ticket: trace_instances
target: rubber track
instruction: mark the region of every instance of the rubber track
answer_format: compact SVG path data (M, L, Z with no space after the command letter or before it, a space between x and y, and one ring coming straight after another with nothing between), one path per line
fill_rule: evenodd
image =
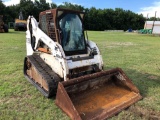
M55 95L57 91L58 82L60 82L60 79L56 73L43 61L39 55L30 55L32 56L27 56L24 61L24 74L28 81L32 83L45 97L49 98ZM41 76L45 79L47 84L48 84L49 91L47 91L44 89L37 83L31 78L27 75L26 70L27 72L27 68L26 61L28 58L29 60L32 65L33 66L34 66L39 74L41 74Z

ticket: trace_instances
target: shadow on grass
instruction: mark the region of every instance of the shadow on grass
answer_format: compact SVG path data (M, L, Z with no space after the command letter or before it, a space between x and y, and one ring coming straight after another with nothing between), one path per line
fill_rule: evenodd
M137 104L133 105L126 110L135 115L138 116L143 119L154 120L160 120L159 99L158 101L159 97L158 97L160 93L158 91L160 87L160 76L157 76L152 74L140 72L135 71L137 70L126 69L125 71L127 75L132 81L139 90L141 95L142 95L143 99Z
M158 97L159 92L157 91L160 86L160 76L157 76L152 74L140 72L135 71L137 70L127 69L123 69L123 71L127 76L139 90L141 95L142 95L143 99L142 100L141 99L139 104L134 104L126 109L125 111L133 114L143 119L151 119L160 120L160 111L158 110L159 106ZM125 119L125 117L121 117L124 119Z
M125 68L123 69L121 68L123 71L127 76L131 81L132 79L132 81L135 85L140 91L140 92L144 98L148 93L148 89L151 88L155 88L160 86L160 76L158 76L151 74L143 72L139 72L135 70L131 69L127 69ZM114 69L110 67L110 66L106 68L105 66L105 70L107 70Z
M160 76L157 76L152 74L140 72L135 71L137 70L125 69L125 71L124 71L127 75L133 82L138 88L143 97L147 96L149 91L149 88L155 88L160 86Z

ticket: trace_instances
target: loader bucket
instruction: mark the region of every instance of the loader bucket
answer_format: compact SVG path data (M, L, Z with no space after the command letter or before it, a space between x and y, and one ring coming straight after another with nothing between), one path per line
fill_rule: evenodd
M110 117L114 115L133 104L142 98L139 92L139 91L131 81L120 68L116 68L111 70L107 71L98 72L93 74L84 76L67 81L61 82L59 83L55 102L57 106L58 106L73 120L102 120Z

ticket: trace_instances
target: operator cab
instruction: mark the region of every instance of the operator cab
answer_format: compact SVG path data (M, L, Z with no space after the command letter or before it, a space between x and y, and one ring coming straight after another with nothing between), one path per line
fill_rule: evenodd
M63 9L57 8L59 9L46 10L48 11L42 12L40 14L40 20L39 22L41 30L45 32L50 38L61 45L66 55L73 55L86 54L87 52L86 42L85 39L83 25L84 12L82 12L71 10Z
M84 35L83 26L83 19L84 13L81 13L76 11L72 11L58 10L57 15L58 20L57 23L58 28L60 32L60 42L64 51L66 55L85 54L86 54L87 50L86 49L86 44Z

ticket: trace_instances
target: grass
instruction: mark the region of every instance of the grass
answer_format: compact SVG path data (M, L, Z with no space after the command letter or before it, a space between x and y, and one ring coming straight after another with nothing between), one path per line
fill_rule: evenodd
M144 98L138 102L134 105L115 116L111 118L111 120L132 119L150 119L154 117L158 118L160 115L160 38L148 35L143 35L132 33L121 33L94 31L88 31L89 39L95 41L99 47L103 57L105 71L117 67L122 68L123 70L138 88ZM14 119L19 120L38 119L55 120L64 120L69 119L54 103L55 99L47 99L41 95L42 94L24 78L23 73L23 61L26 54L25 37L25 32L16 32L12 30L8 33L0 33L0 97L0 119L5 120L12 120Z

